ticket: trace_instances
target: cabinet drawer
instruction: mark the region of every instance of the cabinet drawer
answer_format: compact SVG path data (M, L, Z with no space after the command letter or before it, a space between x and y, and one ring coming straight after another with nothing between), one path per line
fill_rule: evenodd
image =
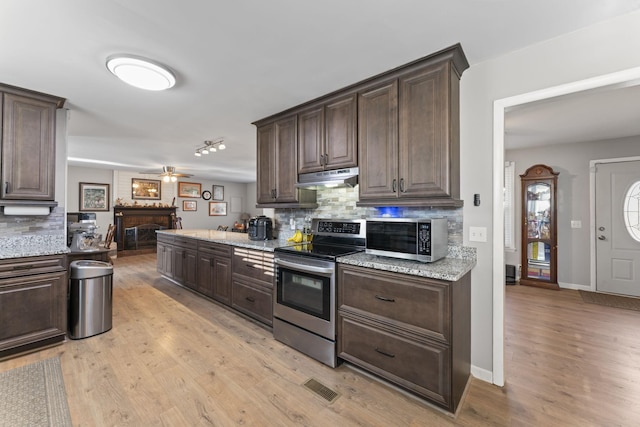
M438 343L426 341L418 342L401 338L391 333L340 315L339 356L340 357L373 372L399 385L428 398L441 405L449 407L451 391L450 386L450 352L449 347Z
M340 309L364 312L375 317L389 319L394 322L401 322L406 325L395 325L399 327L412 329L419 328L424 331L414 331L448 343L450 339L450 285L446 283L439 283L428 279L414 278L404 275L383 272L364 268L339 266L339 277L338 281Z
M6 278L24 276L36 274L65 271L65 257L56 255L57 256L47 256L9 259L5 260L0 260L0 278Z
M174 236L165 234L163 233L156 233L157 242L170 243L172 244L174 241Z
M233 251L233 268L234 274L238 274L258 280L262 282L264 286L272 287L274 276L274 254L270 252L235 247Z
M216 257L220 257L231 258L231 254L232 250L231 246L215 243L198 241L198 251L207 253Z
M273 298L272 294L268 289L257 286L253 286L247 282L240 281L234 278L233 282L232 299L232 307L268 325L272 325L273 317Z

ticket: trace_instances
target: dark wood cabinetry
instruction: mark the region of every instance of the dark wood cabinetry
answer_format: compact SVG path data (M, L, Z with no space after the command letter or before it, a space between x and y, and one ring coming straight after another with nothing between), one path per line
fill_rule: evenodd
M219 244L204 242L198 242L198 249L197 253L198 261L197 270L198 280L198 284L197 288L198 292L215 299L226 305L231 305L231 276L232 272L231 247Z
M294 207L315 206L315 191L298 189L294 186L297 182L297 115L291 115L272 122L260 124L257 131L258 136L257 145L257 202L259 207Z
M13 200L52 202L55 198L55 148L56 110L64 105L65 99L6 85L0 85L0 98L2 98L2 138L1 143L2 163L1 168L2 182L0 194L2 199Z
M462 206L459 191L459 78L468 65L461 48L457 45L419 61L398 69L386 76L385 81L375 82L360 90L358 101L358 124L360 183L359 206L404 205Z
M442 281L339 264L338 269L338 295L338 356L379 376L421 396L450 411L454 412L460 402L470 374L470 272L455 282Z
M244 248L235 247L233 251L233 290L232 307L257 320L270 326L273 322L273 291L274 269L274 253Z
M31 350L64 341L67 329L67 278L64 255L48 256L0 260L0 358Z
M559 289L557 278L557 200L556 193L558 174L549 166L538 164L529 168L521 177L522 193L522 234L521 257L522 267L520 284L555 289Z
M319 105L313 106L304 111L299 113L298 118L299 135L298 140L298 173L305 173L357 166L357 140L356 136L357 118L357 94L343 95L326 101Z
M272 326L272 301L274 270L273 252L244 248L163 233L159 233L157 241L157 271L170 279L203 295L213 299L265 324Z
M176 238L174 241L173 256L173 279L181 283L185 286L192 289L197 290L198 286L196 272L196 266L198 258L198 253L192 242L186 239L180 238Z
M459 82L461 74L469 65L461 47L458 43L446 49L254 123L257 127L258 149L258 205L265 207L304 207L311 199L291 199L288 185L274 184L286 166L293 174L281 179L288 184L295 185L297 177L293 171L304 173L359 166L359 206L428 206L461 207L464 201L460 200L459 177L460 170L459 147ZM292 159L282 155L278 158L279 147L269 147L279 143L297 156ZM291 145L292 131L297 126L297 150Z

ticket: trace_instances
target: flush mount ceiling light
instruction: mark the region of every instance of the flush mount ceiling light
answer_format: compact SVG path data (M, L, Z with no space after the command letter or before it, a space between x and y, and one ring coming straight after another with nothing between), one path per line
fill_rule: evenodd
M204 154L214 153L218 150L225 150L226 146L223 141L224 140L222 137L216 139L212 141L210 140L204 141L204 146L195 149L195 156L199 157Z
M176 81L174 74L165 66L154 61L145 58L129 55L115 55L107 58L106 66L113 74L126 83L135 87L147 90L157 91L169 89L175 85Z

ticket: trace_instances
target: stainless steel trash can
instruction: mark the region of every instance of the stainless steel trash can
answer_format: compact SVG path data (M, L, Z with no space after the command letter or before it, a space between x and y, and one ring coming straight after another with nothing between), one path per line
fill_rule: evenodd
M69 336L73 339L87 338L107 331L112 328L112 290L113 266L106 262L90 260L75 260L70 265L69 315Z

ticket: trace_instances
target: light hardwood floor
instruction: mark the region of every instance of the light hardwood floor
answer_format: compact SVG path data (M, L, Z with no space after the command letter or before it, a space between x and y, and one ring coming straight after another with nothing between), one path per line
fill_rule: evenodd
M506 319L506 385L503 389L472 378L464 401L455 418L344 365L333 370L275 341L269 331L224 308L161 278L155 270L155 254L118 258L114 271L114 327L107 333L0 362L0 372L52 356L60 355L72 419L76 426L436 426L640 426L640 313L583 303L577 291L565 290L557 291L517 286L507 286ZM311 376L342 395L332 404L301 386Z

